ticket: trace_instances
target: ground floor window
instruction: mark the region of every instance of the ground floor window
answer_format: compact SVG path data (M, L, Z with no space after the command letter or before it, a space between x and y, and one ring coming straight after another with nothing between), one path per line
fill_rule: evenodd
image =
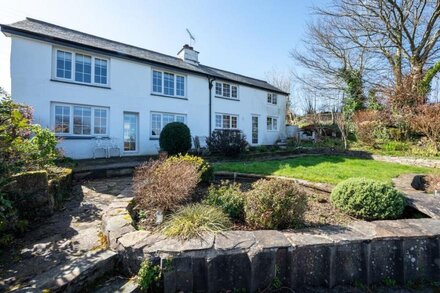
M54 132L59 135L80 136L89 136L93 135L98 136L104 136L108 135L108 120L109 110L108 108L92 106L68 104L54 103L52 106L52 117Z
M270 131L277 131L278 129L278 118L276 117L267 117L267 130Z
M238 115L216 113L215 118L215 128L220 129L238 129Z
M185 114L170 113L158 112L152 112L151 115L151 137L159 138L160 134L160 133L165 125L172 122L179 122L186 123L186 119L187 119Z

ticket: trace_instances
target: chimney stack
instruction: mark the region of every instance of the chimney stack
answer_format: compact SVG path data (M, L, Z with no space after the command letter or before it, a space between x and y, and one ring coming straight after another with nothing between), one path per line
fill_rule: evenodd
M184 61L194 65L198 65L199 64L198 57L199 52L194 50L195 49L191 46L187 44L185 44L182 49L178 52L177 56Z

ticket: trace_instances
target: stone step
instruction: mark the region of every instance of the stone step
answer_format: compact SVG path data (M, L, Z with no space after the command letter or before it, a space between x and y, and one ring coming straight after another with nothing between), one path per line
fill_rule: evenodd
M118 260L118 256L114 251L106 250L87 254L87 255L79 257L68 264L60 265L44 273L39 275L32 281L30 286L16 291L17 292L41 292L46 289L50 292L78 292L83 291L90 286L98 279L108 274L113 274Z
M109 292L126 293L134 293L141 292L141 291L138 284L137 283L134 279L129 279L125 277L121 276L112 276L96 286L92 291L96 293L105 293Z

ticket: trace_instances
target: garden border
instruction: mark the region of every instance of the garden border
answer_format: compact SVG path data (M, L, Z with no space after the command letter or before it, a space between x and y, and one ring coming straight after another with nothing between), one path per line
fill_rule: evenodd
M103 230L109 241L110 248L118 252L125 273L131 276L137 273L141 263L146 259L155 264L171 263L164 273L164 292L173 292L177 290L216 292L224 290L242 289L253 292L265 289L276 283L291 288L318 287L331 288L338 285L347 285L360 284L367 285L384 283L388 280L400 284L406 284L410 282L435 281L440 280L440 219L415 219L367 222L357 221L346 227L336 226L290 231L261 230L257 231L229 231L215 235L207 234L201 238L184 241L155 234L149 231L135 230L130 216L129 209L133 196L131 190L127 189L110 204L103 217Z

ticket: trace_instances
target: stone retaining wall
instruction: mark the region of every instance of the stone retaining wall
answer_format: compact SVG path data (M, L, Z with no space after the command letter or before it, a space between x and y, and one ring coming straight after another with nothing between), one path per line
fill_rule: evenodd
M103 228L109 240L110 246L118 252L121 258L123 269L128 275L136 274L142 261L148 259L157 264L168 262L167 268L164 274L164 292L214 292L230 290L244 290L254 292L265 289L276 283L289 288L299 289L307 287L331 288L338 285L362 284L369 285L391 280L399 284L421 281L438 281L440 277L440 220L430 219L416 219L391 221L355 222L348 227L332 226L316 229L285 231L230 231L215 235L209 234L197 239L182 241L146 231L138 231L133 228L127 210L131 196L128 190L110 205L103 218Z

